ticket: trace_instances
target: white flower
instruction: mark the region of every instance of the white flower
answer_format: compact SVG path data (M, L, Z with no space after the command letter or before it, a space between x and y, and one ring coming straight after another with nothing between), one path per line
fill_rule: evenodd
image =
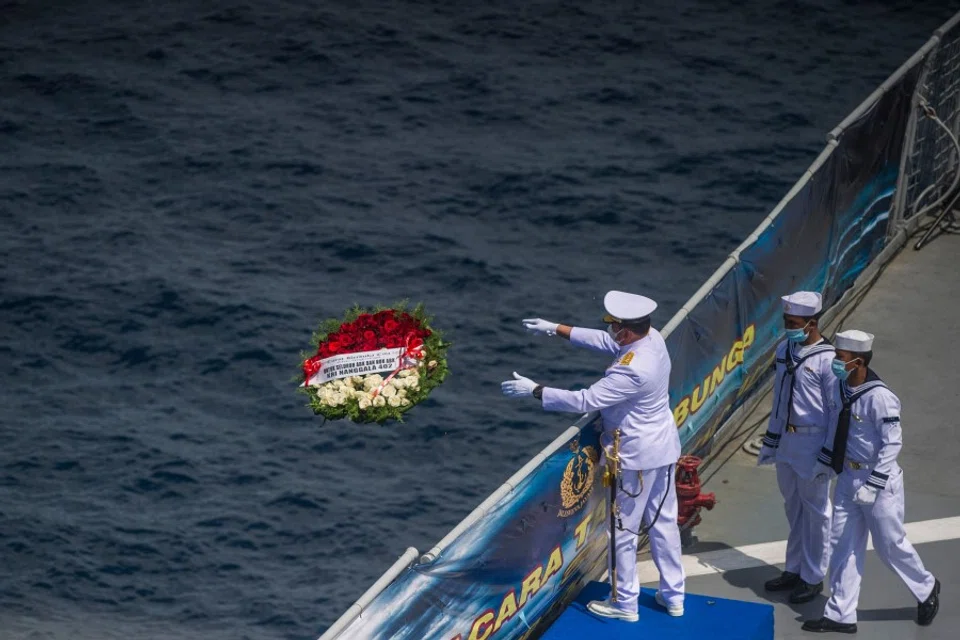
M381 390L381 395L388 398L396 396L397 390L393 385L387 385Z
M369 408L371 404L369 397L361 397L359 400L359 408L362 410Z
M378 387L383 382L383 378L378 374L370 374L364 381L364 389L367 391L372 391Z
M393 407L397 407L401 405L402 399L397 396L393 396L388 398L388 402L389 406Z
M376 407L381 407L385 405L386 404L386 400L385 399L382 395L378 395L377 397L373 399L372 404Z
M438 364L439 363L435 360L431 360L430 362L429 360L428 367L431 369L435 368Z
M349 380L351 385L355 387L362 387L364 382L364 378L360 376L353 376L349 378Z
M407 378L411 376L416 375L416 370L411 368L409 369L404 369L399 372L397 378Z
M410 400L403 398L400 403L402 407L403 406L407 406L410 405Z
M406 398L407 390L405 389L399 389L396 394L396 397L402 398Z
M334 393L331 397L331 406L339 406L345 403L345 397L340 393Z

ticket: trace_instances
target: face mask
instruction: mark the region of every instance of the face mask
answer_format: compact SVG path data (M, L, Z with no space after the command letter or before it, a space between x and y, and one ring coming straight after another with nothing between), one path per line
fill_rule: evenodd
M809 333L805 331L807 324L803 328L797 329L786 329L785 332L786 336L789 341L797 343L801 343L807 340Z
M846 381L851 373L852 372L845 367L849 364L840 360L835 359L831 362L832 371L837 378L842 381Z

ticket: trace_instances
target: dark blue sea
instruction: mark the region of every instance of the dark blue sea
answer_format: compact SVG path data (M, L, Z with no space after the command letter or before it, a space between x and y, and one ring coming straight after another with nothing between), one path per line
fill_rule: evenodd
M824 146L824 135L918 48L957 7L903 0L854 1L442 2L61 1L0 3L0 640L316 639L409 545L425 551L577 416L542 414L534 403L503 399L498 384L514 370L556 386L587 385L607 363L522 332L519 320L529 316L600 327L602 294L612 287L648 294L661 302L654 321L661 326L772 208ZM305 405L292 380L316 323L354 304L375 305L405 298L423 302L451 341L452 376L401 425L323 424Z

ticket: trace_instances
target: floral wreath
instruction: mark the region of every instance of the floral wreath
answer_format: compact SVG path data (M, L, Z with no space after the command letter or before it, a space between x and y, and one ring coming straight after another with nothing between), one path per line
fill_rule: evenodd
M445 353L449 345L431 325L421 303L408 313L404 302L389 308L379 307L372 310L355 306L341 319L324 320L310 342L317 348L315 354L302 359L302 383L299 389L308 394L313 412L329 420L348 418L357 423L384 422L391 418L403 422L401 415L421 402L447 377L448 369Z

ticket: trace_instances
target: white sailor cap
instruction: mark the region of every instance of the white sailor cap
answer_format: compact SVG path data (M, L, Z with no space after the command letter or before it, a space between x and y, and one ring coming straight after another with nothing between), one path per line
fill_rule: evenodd
M608 324L614 322L621 323L639 320L650 316L657 307L657 303L651 299L644 296L618 291L609 291L604 298L604 307L607 314L602 320Z
M805 291L799 291L782 297L783 309L785 314L804 317L810 317L819 313L822 308L822 297L820 293Z
M849 351L856 353L866 353L872 350L874 335L860 330L851 329L837 333L834 338L834 345L837 350Z

